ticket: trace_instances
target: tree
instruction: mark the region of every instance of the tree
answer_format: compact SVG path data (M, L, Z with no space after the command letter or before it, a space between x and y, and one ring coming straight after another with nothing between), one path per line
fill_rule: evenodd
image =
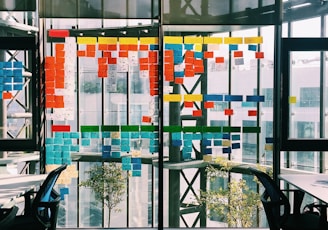
M100 202L104 202L105 205L108 209L108 228L110 225L111 215L112 211L121 211L115 207L122 201L125 190L126 179L124 175L123 171L120 165L111 161L110 163L96 164L91 167L89 171L85 172L90 176L87 180L80 182L79 186L91 188L95 195L96 200Z
M200 198L199 203L206 206L209 211L209 216L217 216L222 217L223 221L226 221L229 227L252 227L253 222L254 218L251 218L254 216L261 205L260 196L257 192L248 187L246 181L242 179L231 179L228 183L227 187L222 187L213 190L209 189L205 191L200 191ZM215 168L212 166L208 166L206 170L209 181L213 181L215 179L219 177L227 177L227 173L231 170L232 166L229 161L220 159L220 168Z

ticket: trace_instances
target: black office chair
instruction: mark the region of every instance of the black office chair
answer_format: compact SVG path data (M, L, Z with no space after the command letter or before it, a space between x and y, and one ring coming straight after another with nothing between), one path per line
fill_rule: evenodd
M321 230L328 229L327 219L326 217L317 215L313 213L303 213L300 211L302 202L304 195L302 191L295 189L285 190L281 190L272 178L267 174L259 170L253 168L249 168L250 172L255 175L264 187L265 190L261 196L261 199L270 229L271 230L277 230L281 229L286 230ZM292 213L290 203L288 199L284 193L284 191L289 191L294 193L294 207Z
M56 229L58 211L59 205L61 198L59 194L54 190L54 186L56 182L62 171L66 169L67 165L62 165L50 172L42 184L40 188L37 192L30 192L25 195L25 205L24 214L16 216L14 223L10 229L12 230L23 229L39 230L52 229L50 230ZM32 194L36 193L35 198Z
M13 206L9 208L1 208L0 211L0 229L3 230L7 230L13 225L15 217L18 211L18 207L17 206Z

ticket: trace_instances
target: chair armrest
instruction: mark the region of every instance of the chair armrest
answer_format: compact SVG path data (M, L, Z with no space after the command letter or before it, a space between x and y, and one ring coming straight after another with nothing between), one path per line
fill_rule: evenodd
M301 207L305 193L305 192L302 191L298 189L283 189L280 191L287 192L292 192L294 194L293 205L293 213L296 214L300 214L301 212Z

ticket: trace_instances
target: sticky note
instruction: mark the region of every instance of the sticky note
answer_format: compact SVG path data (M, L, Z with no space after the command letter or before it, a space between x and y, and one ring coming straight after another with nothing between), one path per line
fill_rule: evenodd
M289 103L292 104L296 104L297 101L296 96L290 96L289 99Z
M257 37L245 37L244 40L244 44L259 44L263 43L263 37L261 36Z

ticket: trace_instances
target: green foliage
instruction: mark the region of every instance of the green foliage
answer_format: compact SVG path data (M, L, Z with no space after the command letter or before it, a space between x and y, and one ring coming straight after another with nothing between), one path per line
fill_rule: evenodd
M108 208L109 213L109 217L108 226L110 225L110 216L112 211L121 211L115 207L122 201L125 190L126 179L120 165L112 162L107 164L96 164L91 167L89 171L85 171L89 176L87 180L81 182L79 186L83 187L87 187L91 188L95 195L96 200L100 202L104 202L104 203Z
M245 180L241 179L240 180L232 179L228 182L228 186L225 188L220 187L220 188L213 190L201 191L200 203L206 206L209 211L210 215L222 217L223 221L227 222L229 227L252 227L254 217L257 212L258 208L261 207L260 196L257 192L248 187ZM225 162L222 168L218 169L211 166L207 166L207 175L210 182L220 177L227 177L229 169L231 171L231 165L227 162Z

